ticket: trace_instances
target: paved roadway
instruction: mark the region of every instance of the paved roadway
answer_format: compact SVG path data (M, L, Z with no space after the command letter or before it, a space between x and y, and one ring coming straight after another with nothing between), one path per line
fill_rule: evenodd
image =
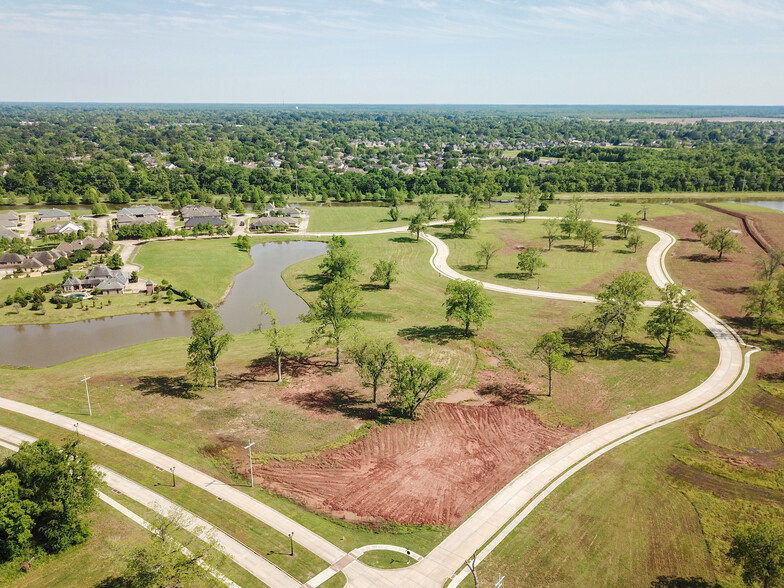
M467 573L466 569L454 574L475 551L479 550L478 563L555 488L580 469L610 449L655 428L704 410L731 394L741 383L749 368L748 358L757 348L742 349L743 341L726 324L700 306L692 315L713 333L717 340L720 352L719 364L709 378L694 389L670 401L620 418L574 439L536 462L490 499L438 546L413 566L395 570L380 570L366 566L316 534L247 495L185 464L126 439L84 423L79 424L80 433L127 452L164 469L175 467L177 475L227 501L283 533L294 531L298 543L332 565L310 582L306 586L316 586L341 569L346 574L349 586L360 588L373 587L440 587L453 576L452 586L456 586ZM641 228L660 237L648 254L647 268L658 287L671 281L665 266L665 256L675 240L665 232L645 227ZM74 420L48 411L1 398L0 407L46 421L68 429L73 429ZM457 279L467 279L447 265L448 247L440 239L425 235L435 250L430 264L442 274ZM583 302L595 302L593 297L511 288L485 283L485 287L510 294L542 297ZM377 231L360 231L340 233L344 235L359 235L404 232L405 226ZM482 548L498 531L502 531L486 548ZM309 233L314 236L328 236L336 233ZM594 221L614 225L613 221Z

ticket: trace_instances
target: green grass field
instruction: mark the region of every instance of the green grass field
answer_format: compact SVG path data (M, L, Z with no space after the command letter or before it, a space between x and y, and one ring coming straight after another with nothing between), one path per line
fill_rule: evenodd
M555 241L551 250L547 250L548 246L542 221L528 219L525 223L516 220L498 221L484 221L471 239L451 238L447 229L434 229L431 233L445 240L450 249L449 265L475 279L516 287L568 293L595 294L600 283L606 283L623 270L646 272L646 256L650 247L656 240L655 236L643 233L643 244L636 253L625 248L625 240L603 239L603 245L594 251L582 249L582 243L575 239L570 240L560 239ZM537 270L533 277L526 276L517 267L519 248L533 246L544 250L543 259L548 266ZM491 260L488 269L475 255L483 242L491 242L501 249ZM614 236L614 226L595 224L605 235Z
M157 283L166 280L180 290L184 289L189 291L194 295L214 303L219 302L227 293L233 281L233 276L252 265L252 261L248 253L240 251L236 246L236 239L206 239L179 241L167 241L151 242L143 245L133 261L143 266L142 274Z
M394 569L411 566L417 561L409 556L395 551L383 550L374 550L363 554L357 559L361 562L373 567L384 569Z

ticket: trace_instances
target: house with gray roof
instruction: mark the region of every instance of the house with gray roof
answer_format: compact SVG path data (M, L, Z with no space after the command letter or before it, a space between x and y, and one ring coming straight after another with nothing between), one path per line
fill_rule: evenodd
M249 225L250 230L259 231L285 231L291 229L296 229L298 224L295 219L284 217L260 217L250 222Z
M184 228L192 228L196 227L200 225L210 225L214 227L221 227L226 226L226 221L225 221L219 217L210 216L212 217L191 217L186 220L184 224Z
M70 221L72 215L68 212L57 208L48 209L39 211L37 215L37 219L42 222L65 222Z
M69 292L98 289L101 294L122 294L127 283L128 279L122 271L118 270L112 270L102 265L98 265L93 267L87 275L81 279L71 276L63 283L63 292Z
M150 215L136 216L122 215L118 214L116 217L116 225L119 227L137 225L148 225L159 221L160 217L157 215Z
M180 214L183 220L187 222L190 218L200 217L204 218L211 217L221 218L222 216L219 210L209 206L199 205L188 205L181 207Z
M5 213L0 214L0 226L5 228L12 229L18 226L20 219L19 214L13 211L10 211Z
M0 239L5 238L12 240L17 238L21 238L21 235L10 229L5 227L0 226Z

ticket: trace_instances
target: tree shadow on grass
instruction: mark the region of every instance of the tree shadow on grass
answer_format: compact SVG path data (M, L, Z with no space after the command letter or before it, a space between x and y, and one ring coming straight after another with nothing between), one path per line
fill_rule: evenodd
M311 292L321 290L329 281L327 277L320 273L314 274L303 274L302 277L307 283L303 290Z
M199 399L203 397L194 391L194 386L184 378L180 377L156 376L140 376L134 389L141 392L143 396L156 395L167 397L186 399Z
M383 284L367 283L361 285L361 290L366 291L375 291L384 290L386 289Z
M673 576L659 576L650 583L651 588L721 588L720 584L706 580L701 577L688 577L688 578Z
M348 417L366 420L374 420L380 416L381 412L378 406L373 405L359 395L356 391L334 385L324 389L313 391L298 397L298 404L315 411L325 413L338 412Z
M393 315L386 313L366 311L356 313L356 317L361 320L371 321L378 322L394 322L395 318Z
M485 268L482 266L478 264L467 264L459 266L458 265L458 269L462 271L480 271Z
M683 256L683 258L689 261L705 263L717 263L725 259L719 260L717 255L704 253L697 253L689 255Z
M641 342L629 341L621 341L611 346L601 357L601 358L613 361L619 360L634 361L663 361L669 359L662 354L662 347Z
M508 279L513 280L524 281L531 280L534 276L529 276L520 272L503 272L495 274L495 277L503 279Z
M127 580L121 577L110 576L93 585L93 588L130 588L132 584Z
M394 237L389 240L396 243L413 243L417 242L416 238L413 236L397 236L399 237Z
M441 345L446 345L449 341L464 338L463 330L457 327L450 325L442 325L438 326L416 326L400 329L397 334L401 337L407 340L416 340Z
M744 294L744 295L748 292L749 288L748 286L725 286L720 288L716 288L715 291L731 295Z

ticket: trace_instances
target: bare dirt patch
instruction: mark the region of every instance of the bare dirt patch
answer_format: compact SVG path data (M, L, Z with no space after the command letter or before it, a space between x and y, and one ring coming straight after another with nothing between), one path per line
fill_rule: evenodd
M651 222L651 225L674 234L679 240L667 258L667 266L674 279L697 293L697 301L719 314L736 322L743 322L743 313L742 308L746 301L746 287L755 281L755 258L764 254L762 250L745 231L742 223L739 219L706 209L700 212L668 217L660 217ZM739 231L738 239L744 251L727 255L722 261L718 261L715 253L699 242L690 229L698 220L705 220L713 230L725 226Z
M418 422L404 422L374 430L371 434L350 445L301 462L275 462L255 468L256 481L268 489L291 498L315 510L351 520L373 522L388 520L411 524L455 525L538 458L577 434L576 430L563 427L546 427L531 411L511 406L467 407L440 403L428 408Z

